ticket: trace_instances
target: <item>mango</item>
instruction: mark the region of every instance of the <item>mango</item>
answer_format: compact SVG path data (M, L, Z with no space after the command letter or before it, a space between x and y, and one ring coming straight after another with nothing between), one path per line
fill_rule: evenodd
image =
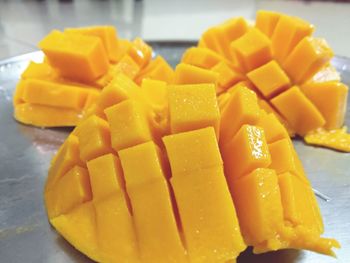
M135 76L121 69L108 83L64 144L53 158L45 189L45 201L50 221L63 236L78 249L90 257L100 262L235 262L239 254L248 246L252 246L254 254L289 248L306 249L333 256L333 248L339 247L337 240L321 237L324 227L319 209L309 181L286 130L279 120L302 136L326 124L326 120L318 107L309 98L305 87L322 83L312 77L298 86L272 53L270 34L253 27L248 28L245 21L238 18L209 30L194 49L188 52L174 72L160 59L152 63L149 58L150 49L138 39L132 43L126 42L118 61L134 61L128 65L140 69ZM304 27L290 18L293 35L286 43L293 51L303 42ZM15 107L25 105L23 85L19 85L14 101ZM273 38L277 29L281 30L281 15L275 24L268 22L267 28ZM166 71L162 82L153 77ZM242 79L233 81L236 72ZM110 65L110 75L117 65ZM341 104L341 94L334 100ZM320 69L326 70L328 62ZM268 79L262 75L276 76Z
M118 60L118 47L119 49L118 42L117 32L116 29L112 26L91 26L93 27L73 28L67 28L63 31L65 32L74 34L78 34L90 36L95 36L101 39L103 45L106 51L109 60L113 62L119 61Z
M62 32L55 30L42 40L39 45L46 55L43 62L37 63L31 61L23 73L16 89L13 100L15 119L23 123L41 127L75 126L81 121L89 117L96 107L102 89L108 86L117 75L122 75L140 84L144 77L156 80L163 80L168 83L174 80L174 71L160 55L152 61L152 48L138 37L132 41L118 38L115 27L109 26L94 26L79 28L67 28ZM104 108L100 108L95 112L99 116L105 118Z
M282 14L278 20L275 27L272 35L271 36L272 49L274 56L279 63L283 63L286 58L300 41L306 37L311 35L314 29L313 25L297 17L294 17Z
M169 109L170 127L172 133L177 133L210 126L214 127L217 135L219 135L220 117L219 111L216 98L215 87L213 84L198 84L194 85L174 85L169 87Z
M181 63L180 64L176 66L175 72L174 83L177 84L190 84L207 83L211 83L216 84L219 76L219 74L210 70L200 68L192 65Z
M264 10L258 10L256 14L255 27L257 28L266 35L271 38L274 32L276 26L281 16L281 14L277 12L270 11Z
M180 159L177 157L185 154L187 155L184 144L195 152L201 151L203 146L197 140L191 140L191 138L198 134L208 145L216 144L214 129L211 127L173 135L164 137L164 141L169 157L172 173L171 183L174 189L175 197L178 207L188 251L191 262L224 262L236 258L240 251L244 250L245 246L241 237L235 210L233 206L223 172L222 164L212 164L206 162L208 154L197 157L201 158L195 162L193 157ZM198 165L189 170L187 167L190 160ZM217 148L215 155L219 156L220 154ZM212 213L215 209L216 213Z
M135 229L137 233L141 258L142 262L187 262L186 254L180 236L174 214L168 185L164 173L159 155L159 150L153 142L149 142L122 150L118 152L120 156L125 178L126 186L133 210Z
M250 71L266 63L272 59L271 46L270 40L262 33L257 29L251 28L248 32L235 41L231 42L230 47L232 53L234 57L243 69L246 72Z
M39 47L43 50L48 59L50 64L59 71L62 76L86 82L94 80L106 73L108 69L108 60L107 55L100 38L84 35L79 35L64 33L57 31L53 31L39 43Z
M249 79L257 88L263 95L266 98L270 98L275 96L290 87L290 82L289 78L286 74L281 68L276 61L270 61L264 65L248 73L247 76Z
M299 87L295 86L282 93L271 100L271 103L291 125L294 130L299 134L303 136L309 131L322 127L325 123L325 119L316 107L301 91ZM290 110L292 107L294 110Z

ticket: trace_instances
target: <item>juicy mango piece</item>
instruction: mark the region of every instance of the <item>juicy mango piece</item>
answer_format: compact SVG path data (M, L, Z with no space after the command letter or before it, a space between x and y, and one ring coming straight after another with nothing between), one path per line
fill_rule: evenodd
M169 190L158 154L159 151L152 141L119 151L120 156L125 177L126 185L133 209L133 214L139 245L141 258L142 262L187 262L185 251L181 241L172 207ZM140 165L140 160L144 163Z
M136 234L133 226L133 222L126 203L123 193L121 191L114 193L101 200L94 202L94 206L96 213L96 226L98 245L100 256L103 262L121 262L121 261L133 263L140 262L137 246Z
M173 174L189 173L195 170L201 170L215 166L222 166L222 161L218 146L216 142L216 138L215 133L212 132L212 127L207 128L204 128L199 131L192 131L180 133L176 135L170 135L163 138L163 140L167 150L168 158L171 159L171 169ZM192 147L187 147L190 143ZM177 153L181 152L181 154Z
M223 145L228 143L234 136L238 131L243 124L255 124L259 118L260 114L260 109L258 105L257 98L256 94L246 87L243 86L236 89L226 104L226 105L222 111L221 116L220 139L220 144Z
M111 140L113 149L117 151L138 144L152 140L152 136L145 111L133 100L125 100L125 101L110 107L105 110L110 127L111 131Z
M270 40L262 33L258 30L252 27L248 32L238 39L232 42L230 46L232 54L236 58L238 62L245 71L250 71L266 63L272 59L271 46Z
M212 68L220 62L224 60L224 58L217 53L208 48L192 47L188 49L187 49L183 55L181 61L183 63L192 65L203 68L208 69Z
M190 84L207 83L211 83L216 84L219 76L219 74L210 70L204 69L194 66L188 64L180 63L180 64L176 66L174 83L177 84Z
M171 133L175 133L182 132L209 126L214 127L214 128L218 137L219 133L219 125L220 115L217 103L215 90L215 86L211 84L198 84L196 85L174 85L169 87L169 112Z
M118 157L112 154L107 154L98 157L87 162L87 165L90 176L91 187L94 200L99 200L104 198L116 192L120 191L124 189L123 173L120 161Z
M68 28L63 31L65 32L75 34L79 34L91 36L95 36L100 38L102 42L107 54L110 61L115 62L118 60L118 53L117 49L119 48L117 34L115 27L111 26L91 26L93 27L73 28Z
M213 127L193 131L164 137L164 141L169 157L173 177L171 181L179 211L189 256L191 262L224 262L236 258L240 251L245 248L238 226L238 222L223 172L223 168L219 160L214 165L205 161L209 154L197 155L202 159L195 160L195 153L200 151L202 146L198 140L187 140L197 135L208 144L217 142L216 140ZM183 158L181 160L178 156L188 155L187 150L184 145L194 150L191 159ZM198 164L191 169L187 168L192 158L192 164ZM213 152L219 159L220 154L217 148ZM211 212L214 208L215 214Z
M225 62L221 61L213 67L211 69L212 71L218 73L218 75L219 73L217 85L218 84L217 90L217 94L228 88L245 79L244 75L239 72L231 67Z
M248 30L248 26L247 22L242 17L230 19L221 24L216 26L209 29L202 35L198 45L200 47L205 47L210 49L230 59L232 59L230 49L230 43L240 37Z
M276 26L281 16L281 14L277 12L263 10L259 10L256 14L256 20L255 24L256 28L257 28L266 35L271 38L274 32Z
M319 127L322 127L325 123L325 119L312 102L310 102L307 98L301 91L299 87L294 86L271 100L271 102L282 115L291 125L297 133L303 136L308 132L313 130ZM289 109L293 108L293 110Z
M77 249L84 252L87 256L97 261L101 261L100 253L99 248L97 244L97 239L96 220L94 208L91 201L84 204L76 208L72 211L66 214L61 215L52 219L51 223L59 233Z
M267 143L271 143L281 139L288 138L289 136L288 132L285 127L281 123L276 116L272 113L266 114L268 113L261 113L260 116L261 116L256 125L260 127L265 131L265 135Z
M342 83L331 81L333 82L311 83L307 83L301 87L302 92L304 93L317 108L325 119L325 128L330 129L336 129L341 127L344 123L344 121L347 105L348 87Z
M318 129L315 131L308 133L304 138L305 142L309 144L314 145L330 148L345 152L350 152L350 135L347 131L346 127L343 127L345 128L328 131L323 129Z
M81 112L73 109L70 109L55 107L40 105L28 103L23 103L15 107L14 111L14 115L15 119L22 123L35 126L42 127L73 126L77 125L82 118Z
M101 155L109 153L112 151L110 145L110 129L108 123L104 120L100 118L94 115L83 121L78 130L78 134L80 149L80 158L84 161L88 161L97 157Z
M237 211L241 228L246 242L249 245L254 245L265 243L272 250L277 249L281 242L278 237L278 230L282 228L284 224L283 217L283 208L281 202L281 197L279 188L277 175L274 170L263 168L257 168L231 184L231 191ZM249 200L249 205L247 205L247 200Z
M271 162L271 158L266 141L264 133L264 130L258 127L249 125L243 125L229 143L220 148L221 150L225 166L225 172L227 179L230 184L236 179L247 174L260 167L268 167Z
M151 60L152 52L152 48L145 43L141 38L135 38L135 39L131 44L127 52L128 54L139 66L141 68L145 67L149 62Z
M141 83L143 79L150 79L163 81L167 83L172 83L174 80L174 71L170 65L160 56L157 56L154 60L150 61L148 65L141 70L138 76L135 81L135 82L139 84Z
M79 166L75 166L66 173L65 173L63 177L59 179L53 190L46 192L46 206L48 210L48 214L49 218L55 217L61 214L65 214L77 206L85 202L90 201L92 197L91 192L89 177L87 170Z
M288 16L283 14L278 20L273 33L271 37L272 47L273 52L274 56L279 63L282 63L287 56L302 39L312 34L314 29L313 25L312 25L305 21L297 17Z
M39 43L39 47L43 50L48 59L50 64L59 71L62 76L73 79L88 82L96 79L106 73L108 69L108 60L107 55L100 38L89 36L63 33L58 31L53 31L48 35Z
M266 98L270 98L283 91L290 87L290 80L286 74L281 68L276 61L271 61L266 64L248 73L247 76L249 79L257 88L263 95Z
M309 79L325 65L328 63L333 56L333 52L330 48L325 40L316 38L306 37L298 44L288 56L283 64L284 69L293 81L293 82L298 84L306 81ZM303 61L302 65L299 61Z

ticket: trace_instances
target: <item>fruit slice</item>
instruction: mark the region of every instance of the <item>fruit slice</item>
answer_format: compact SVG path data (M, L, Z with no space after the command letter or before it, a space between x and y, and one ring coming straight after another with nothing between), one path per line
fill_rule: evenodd
M178 206L189 256L191 262L225 262L236 258L245 247L239 230L238 223L235 211L227 186L223 171L222 164L210 165L206 160L210 155L202 150L202 145L195 139L197 136L211 145L216 144L214 128L208 128L167 136L163 138L167 150L172 171L172 176L171 183L173 187L176 201ZM198 155L188 155L185 145ZM187 167L191 163L196 166L190 170ZM180 159L178 158L185 153L188 158ZM219 157L218 150L212 153Z
M219 125L220 115L217 103L215 89L215 85L211 84L198 84L196 85L178 85L170 86L169 91L169 115L171 132L175 133L211 126L215 128L217 136L219 135Z
M142 262L187 262L186 253L181 241L174 215L169 190L158 153L159 151L153 142L149 142L122 150L118 152L120 156L125 178L127 191L132 205L134 221L139 244L140 254Z
M308 132L316 129L323 126L325 124L325 120L321 113L317 109L314 104L312 104L296 85L271 100L271 102L273 105L291 125L295 130L299 134L303 136Z
M57 69L62 76L86 82L95 80L107 72L108 68L108 60L107 55L100 38L89 36L64 33L57 31L53 31L39 43L39 46L43 51L47 57L51 65Z

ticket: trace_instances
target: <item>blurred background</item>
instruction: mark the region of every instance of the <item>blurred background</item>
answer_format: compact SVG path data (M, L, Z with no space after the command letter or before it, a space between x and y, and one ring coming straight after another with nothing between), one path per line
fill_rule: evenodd
M316 36L325 37L337 55L350 57L350 1L313 1L281 0L177 0L173 1L157 0L52 0L0 0L0 59L3 59L37 50L37 42L53 29L62 29L66 27L86 26L100 24L110 24L117 27L119 36L125 38L132 38L138 35L149 41L196 41L200 35L205 29L226 19L235 16L243 16L252 21L254 20L256 10L263 9L279 11L302 17L316 25Z

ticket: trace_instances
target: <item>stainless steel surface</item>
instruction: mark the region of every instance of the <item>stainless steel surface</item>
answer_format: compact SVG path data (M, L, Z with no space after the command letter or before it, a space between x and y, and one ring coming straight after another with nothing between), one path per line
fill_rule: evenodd
M31 59L40 59L42 55L39 51L0 62L0 262L10 263L29 262L90 262L87 258L73 248L51 228L47 221L42 194L50 159L69 133L69 129L42 129L20 124L13 119L12 98L16 83L22 71ZM307 146L301 140L295 140L294 143L314 188L329 197L330 201L319 200L324 220L326 232L324 236L337 238L343 246L337 251L338 259L333 258L306 251L287 250L261 255L253 255L249 249L239 257L238 263L248 262L271 263L275 262L284 263L316 262L320 263L331 262L349 262L350 258L350 154L341 153L331 150ZM177 63L183 51L189 44L173 43L153 43L154 50L162 55L174 65ZM336 57L333 62L342 75L344 81L350 85L350 59ZM350 110L348 106L346 123L350 125Z

